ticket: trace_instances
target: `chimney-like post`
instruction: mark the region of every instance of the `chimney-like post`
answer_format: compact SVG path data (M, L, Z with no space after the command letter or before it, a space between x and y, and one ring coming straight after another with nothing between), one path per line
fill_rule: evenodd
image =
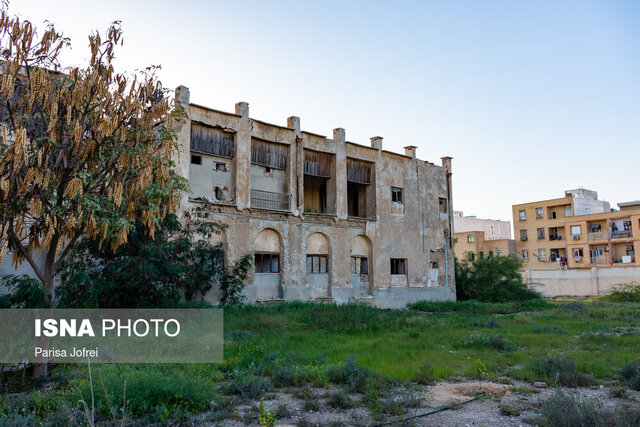
M235 112L236 114L241 116L244 118L248 118L249 116L249 104L246 102L238 102L235 106Z
M405 155L407 156L415 159L416 157L416 151L417 147L412 145L410 146L406 146L404 147L405 151Z
M379 136L375 136L370 138L371 142L371 147L374 148L375 148L380 151L382 150L382 143L383 137Z

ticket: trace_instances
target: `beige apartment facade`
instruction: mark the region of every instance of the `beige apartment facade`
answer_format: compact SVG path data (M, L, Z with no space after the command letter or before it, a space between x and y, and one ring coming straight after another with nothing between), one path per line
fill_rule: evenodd
M182 199L181 211L187 211L197 207L211 219L227 226L222 234L212 236L212 242L222 241L229 263L247 252L254 252L255 267L244 293L248 301L313 300L343 302L364 300L383 307L401 307L416 300L454 300L455 296L452 220L451 158L443 156L441 166L417 159L415 146L406 146L404 155L383 150L381 137L372 137L370 147L346 141L344 128L334 129L332 138L301 130L299 117L289 117L285 127L249 118L249 104L238 102L234 113L220 111L190 103L189 89L183 86L176 89L176 101L186 112L177 129L179 152L176 171L190 181L191 192ZM220 291L214 290L206 297L213 302L220 298Z
M597 200L597 193L589 190L579 189L565 192L565 197L556 199L513 205L513 213L516 253L522 259L525 269L537 270L580 269L599 267L630 267L639 265L636 255L640 249L640 205L620 204L622 210L612 212L608 202Z
M515 255L515 242L511 239L487 239L484 231L465 231L467 232L454 233L455 251L456 257L460 260L468 260L472 261L478 259L482 259L486 257L499 256L506 256Z

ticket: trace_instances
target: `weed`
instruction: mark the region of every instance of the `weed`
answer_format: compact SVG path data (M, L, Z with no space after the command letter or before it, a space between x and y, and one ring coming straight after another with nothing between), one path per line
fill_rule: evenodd
M239 394L246 399L255 399L261 396L265 392L272 388L272 383L268 378L245 374L237 373L234 381L231 386L230 390L232 393Z
M290 410L289 407L284 404L279 404L281 405L278 405L275 411L275 416L279 419L289 418L293 416L294 415L293 411Z
M436 383L436 379L432 372L432 365L429 363L423 363L420 367L419 372L415 375L414 380L417 383L423 385L431 385Z
M636 363L629 363L624 365L621 369L619 374L622 381L625 385L634 390L640 391L640 362Z
M566 334L566 331L556 325L551 326L549 325L544 325L540 326L534 326L533 329L533 333L538 334Z
M536 409L537 405L533 402L525 400L516 400L518 401L502 402L499 405L500 413L505 416L520 416L523 412L528 411L532 411Z
M274 426L276 421L276 417L274 413L269 410L265 409L264 404L261 398L259 405L259 412L257 416L258 423L262 426L267 427Z
M548 357L536 365L534 370L543 380L549 384L554 384L569 387L581 387L593 385L595 381L591 377L584 374L577 369L575 362L571 357Z
M349 409L354 407L354 402L350 398L348 394L343 391L334 391L329 393L327 401L327 406L336 409Z
M494 319L490 319L486 321L480 320L476 320L469 323L470 328L471 327L475 327L492 328L490 329L497 328L502 328L502 326Z
M618 386L615 387L611 388L610 388L608 393L610 398L625 399L625 400L630 398L631 397L629 393L626 388Z
M337 384L342 384L347 386L349 392L354 392L365 393L366 391L365 387L367 380L373 376L370 370L357 364L354 360L349 359L345 364L333 367L328 370L328 375L331 382Z

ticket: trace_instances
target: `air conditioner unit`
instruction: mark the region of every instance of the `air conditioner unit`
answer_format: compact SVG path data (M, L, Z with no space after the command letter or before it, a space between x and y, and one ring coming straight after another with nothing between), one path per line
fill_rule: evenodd
M580 235L574 235L572 236L573 240L580 240Z
M602 249L606 252L610 251L609 250L609 247L605 247Z
M574 257L575 262L581 262L582 258L582 256L578 256Z
M521 237L521 241L526 241L529 239L526 237Z

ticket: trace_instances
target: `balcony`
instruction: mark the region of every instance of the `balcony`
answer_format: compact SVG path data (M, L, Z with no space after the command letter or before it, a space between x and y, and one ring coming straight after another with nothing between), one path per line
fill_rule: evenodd
M619 231L612 231L611 236L612 239L619 238L629 238L633 235L632 234L631 230L621 230Z
M290 211L290 194L277 193L266 191L251 189L251 207L254 208L266 209L282 211Z
M590 257L591 264L596 265L608 265L610 264L609 257L607 256L601 255L603 256L594 256Z
M608 240L609 237L608 232L604 231L599 231L601 232L588 232L588 241L604 240Z

